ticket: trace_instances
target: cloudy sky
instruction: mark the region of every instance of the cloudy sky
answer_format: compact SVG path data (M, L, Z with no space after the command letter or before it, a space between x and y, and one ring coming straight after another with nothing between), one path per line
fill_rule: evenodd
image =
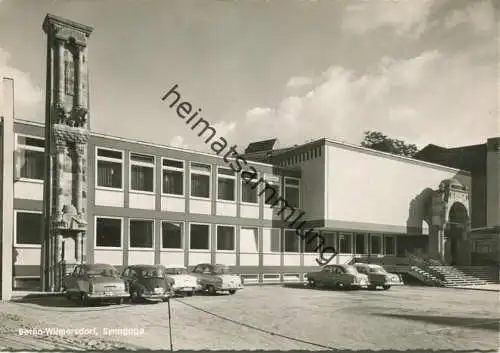
M0 0L0 73L15 78L17 118L44 121L45 39L41 24L46 13L52 13L95 27L89 42L91 125L98 132L197 149L208 149L161 98L176 83L184 99L202 110L202 116L217 126L218 134L242 149L251 141L278 136L281 147L324 137L360 144L365 130L376 130L422 147L429 143L450 147L485 142L487 137L499 136L498 83L499 13L495 0L288 0Z

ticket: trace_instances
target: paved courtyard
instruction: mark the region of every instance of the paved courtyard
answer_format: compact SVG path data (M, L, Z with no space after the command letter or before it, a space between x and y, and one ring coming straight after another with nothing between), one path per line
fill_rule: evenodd
M342 291L309 289L298 287L267 286L263 287L248 287L235 295L198 296L173 300L171 304L173 349L263 349L285 350L298 349L317 350L334 349L374 350L385 349L404 350L408 349L485 350L497 351L500 322L499 305L499 292L413 287L392 288L388 291ZM0 304L0 349L68 348L75 349L105 349L130 348L169 349L168 303L97 306L84 308L61 297L32 299L28 302ZM19 328L56 328L89 329L88 333L63 335L57 334L36 336L19 334ZM113 328L129 329L128 332L109 332Z

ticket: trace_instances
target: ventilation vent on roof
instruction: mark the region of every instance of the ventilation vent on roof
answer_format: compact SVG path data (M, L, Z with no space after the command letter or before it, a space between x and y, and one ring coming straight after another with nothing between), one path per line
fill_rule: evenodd
M267 140L250 143L248 146L245 150L245 154L252 153L254 153L266 151L272 151L277 141L277 139L271 139Z

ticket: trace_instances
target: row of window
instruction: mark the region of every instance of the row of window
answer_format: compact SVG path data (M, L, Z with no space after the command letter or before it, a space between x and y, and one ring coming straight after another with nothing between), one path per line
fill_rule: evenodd
M367 238L365 233L332 233L322 233L323 247L331 246L337 249L340 253L375 254L384 254L393 255L395 251L395 237L372 234ZM210 242L211 228L210 224L189 223L189 244L185 244L184 229L184 222L161 221L160 249L184 249L187 245L190 250L210 250L211 246ZM319 237L313 236L302 240L297 234L295 230L285 230L283 244L281 244L281 234L280 229L274 228L263 234L263 252L312 253L318 252ZM16 211L16 222L15 245L39 245L41 241L42 217L41 213L21 211ZM95 225L95 246L101 248L122 248L123 218L97 217ZM154 249L154 221L142 219L129 219L129 247L135 249ZM216 250L223 251L235 251L235 242L236 226L230 225L216 225ZM259 252L259 246L258 227L240 227L240 248L245 252ZM364 240L369 239L368 245Z
M17 142L19 176L24 179L44 180L44 143L43 139L18 135ZM96 186L102 188L122 190L124 181L124 151L101 148L97 148L96 159ZM155 156L130 152L130 190L140 192L155 193ZM162 195L184 196L184 191L185 162L181 160L162 158ZM208 199L212 197L211 187L212 165L190 162L190 197ZM236 202L236 187L237 177L234 170L222 167L217 167L217 200ZM300 183L298 179L292 178L285 178L285 198L290 206L299 207L300 201ZM241 179L241 203L257 204L259 190L257 180L250 182ZM276 190L266 189L265 199L268 204L272 204L274 194L280 195L280 184L267 181Z

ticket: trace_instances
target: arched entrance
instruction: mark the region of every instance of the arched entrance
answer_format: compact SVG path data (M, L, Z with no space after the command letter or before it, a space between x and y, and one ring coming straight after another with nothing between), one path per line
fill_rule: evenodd
M466 239L468 219L469 217L466 207L460 202L454 202L450 209L448 220L444 235L446 240L445 247L445 260L451 265L457 265L461 263L463 259L462 260L463 247Z

